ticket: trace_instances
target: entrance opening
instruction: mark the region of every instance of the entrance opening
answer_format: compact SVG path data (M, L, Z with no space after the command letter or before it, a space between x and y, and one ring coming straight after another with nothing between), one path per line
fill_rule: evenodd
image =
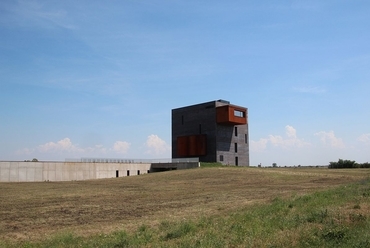
M120 177L119 176L119 172L120 171L116 170L116 178Z
M235 157L235 165L238 166L238 157Z
M127 176L130 176L130 172L131 171L127 170Z
M140 170L138 170L137 173L137 175L140 175Z

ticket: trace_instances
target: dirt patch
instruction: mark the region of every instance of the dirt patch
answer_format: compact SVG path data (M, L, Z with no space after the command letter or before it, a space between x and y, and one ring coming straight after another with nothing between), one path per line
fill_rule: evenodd
M164 219L197 218L204 216L222 214L254 203L269 201L276 197L283 197L315 191L322 190L370 177L370 170L291 169L263 169L251 168L223 167L218 168L195 169L148 174L139 176L110 179L72 182L12 183L0 183L1 192L0 197L0 238L14 240L35 240L44 238L57 232L69 230L81 235L89 235L99 233L106 233L119 229L134 230L142 224L155 225Z

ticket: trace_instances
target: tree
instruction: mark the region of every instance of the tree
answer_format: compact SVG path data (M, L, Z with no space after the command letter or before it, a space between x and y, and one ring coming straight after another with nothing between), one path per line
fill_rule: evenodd
M355 161L339 159L338 162L329 162L329 168L357 168L358 166Z

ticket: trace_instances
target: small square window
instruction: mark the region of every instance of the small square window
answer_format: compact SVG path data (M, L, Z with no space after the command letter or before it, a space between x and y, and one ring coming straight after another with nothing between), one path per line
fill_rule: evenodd
M245 112L238 110L234 110L234 116L239 117L245 117Z
M220 159L218 160L223 161L224 159L223 155L220 155Z

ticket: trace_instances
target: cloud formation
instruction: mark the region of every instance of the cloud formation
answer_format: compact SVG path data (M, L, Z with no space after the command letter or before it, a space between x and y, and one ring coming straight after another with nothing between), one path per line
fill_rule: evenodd
M251 151L256 152L260 152L266 149L267 145L269 141L269 140L265 138L261 138L260 140L256 141L251 140L250 143L250 147Z
M104 155L109 153L122 154L126 154L129 149L131 144L125 141L116 141L111 148L107 148L101 145L97 145L90 147L84 147L86 148L81 147L77 144L73 144L70 138L67 137L63 139L56 142L50 142L40 145L35 148L29 149L31 148L26 148L21 150L16 153L22 155L39 155L54 154L58 154L66 156L72 156L70 155L79 156L100 155Z
M69 138L65 138L55 143L53 142L49 142L45 144L41 145L39 145L36 149L37 151L42 152L59 152L63 151L70 152L82 152L85 150L77 146L72 144L71 140Z
M117 153L124 154L128 152L126 151L128 151L130 147L130 143L123 141L116 141L113 146L113 150Z
M148 136L146 143L145 143L148 150L147 151L148 154L152 154L159 155L165 154L170 151L171 147L168 145L167 145L165 141L160 138L156 135L153 134Z
M363 134L357 138L357 141L368 144L370 144L370 133L365 133L367 134Z
M318 136L323 144L331 147L340 149L345 148L345 145L342 139L335 136L335 133L332 131L327 132L323 131L321 131L316 133L315 132L315 136Z
M295 128L289 125L285 126L285 131L286 137L283 137L279 135L270 135L266 138L261 138L260 140L256 141L251 141L251 151L256 152L260 152L266 149L268 144L270 144L275 147L278 147L284 149L289 149L298 148L311 145L310 144L310 143L304 141L304 140L297 137L297 133Z
M110 147L105 147L102 145L98 145L87 147L82 147L77 144L73 143L70 138L67 137L56 142L48 142L44 144L40 145L35 148L26 148L21 150L16 153L19 155L25 155L38 157L39 156L44 156L57 155L61 158L81 157L96 156L111 156L127 154L129 153L131 147L131 143L124 141L117 141ZM168 144L157 135L152 134L148 136L145 143L146 153L152 155L152 156L157 155L166 156L166 157L170 154L171 148Z

